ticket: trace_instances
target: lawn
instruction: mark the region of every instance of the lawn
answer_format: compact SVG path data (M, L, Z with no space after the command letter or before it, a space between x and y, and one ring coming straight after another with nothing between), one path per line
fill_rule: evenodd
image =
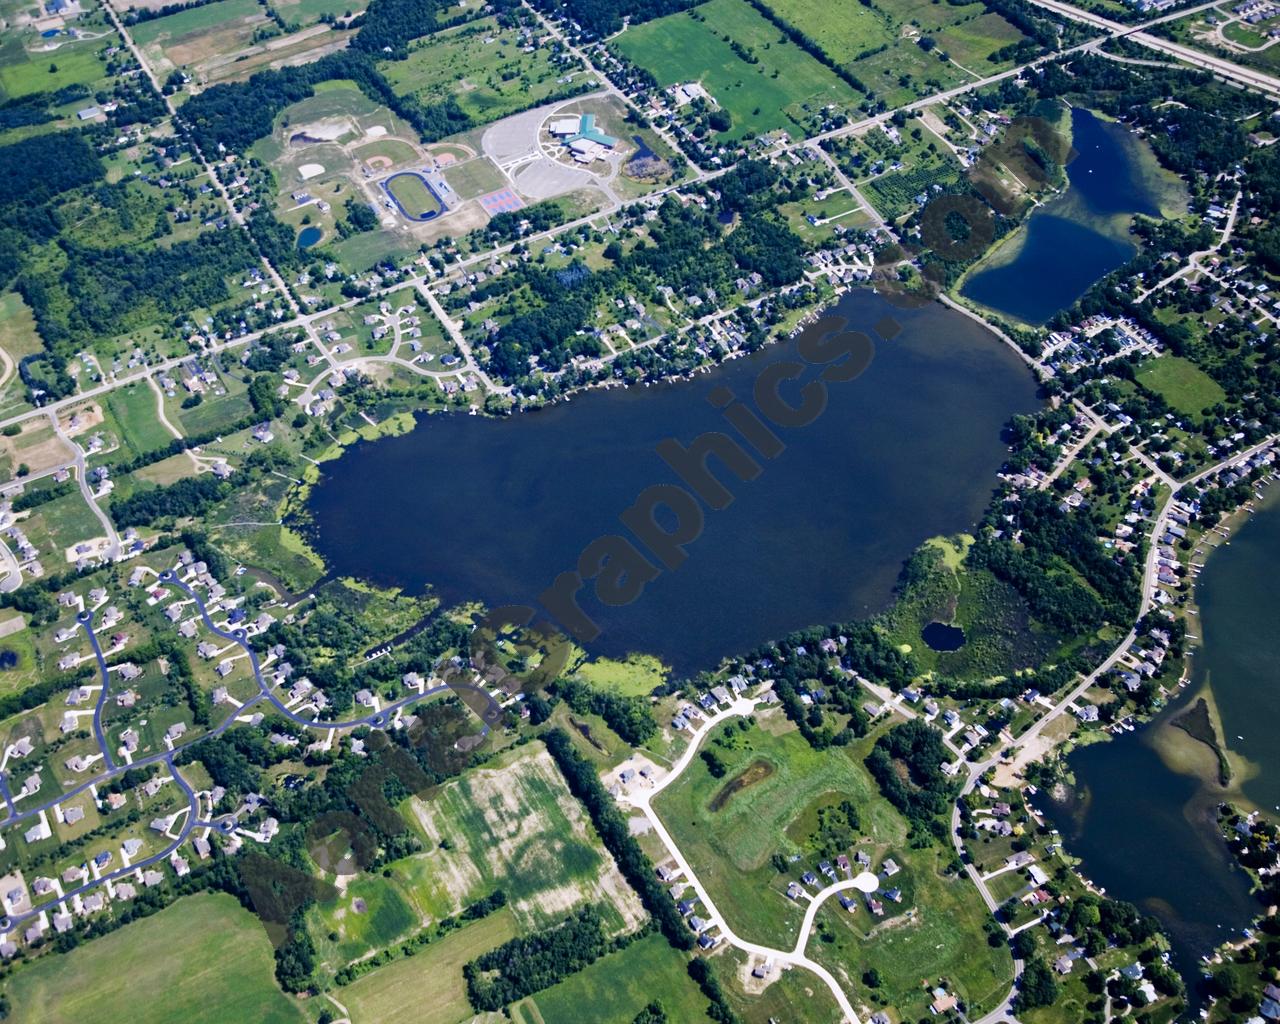
M431 34L414 43L406 61L384 61L378 66L397 94L411 96L428 106L452 96L476 124L484 124L541 102L565 90L559 79L578 62L570 57L568 64L553 56L548 47L539 47L531 53L524 52L518 29L500 27L496 18L488 17L469 22Z
M614 41L624 55L653 74L661 87L697 79L731 116L733 125L723 137L734 139L784 128L794 131L804 126L805 115L832 104L848 107L856 104L858 97L845 82L792 42L779 40L779 31L743 0L711 0L691 11L673 14L628 29ZM751 64L736 52L726 37L757 59Z
M50 955L6 980L6 992L12 1005L11 1024L115 1024L126 1019L133 1024L219 1024L234 1020L251 1020L265 1024L292 1024L306 1019L298 1007L279 990L274 979L272 947L261 925L228 894L199 894L182 898L178 904L63 955Z
M554 986L512 1007L513 1017L517 1022L554 1024L581 1019L584 1007L590 1007L591 1024L630 1024L644 1007L655 998L660 998L671 1021L696 1021L704 1019L708 1003L687 973L686 958L674 950L660 934L651 934L633 943L623 950L606 956Z
M1226 400L1226 395L1222 387L1190 361L1182 357L1166 355L1146 362L1137 371L1137 380L1146 388L1162 396L1173 409L1199 419L1203 410Z
M666 682L666 668L656 657L634 654L621 661L601 658L586 662L575 669L574 673L597 688L614 691L627 696L647 696Z
M903 869L892 881L905 893L902 905L888 904L885 918L873 918L864 908L851 916L833 900L822 908L807 952L844 978L857 999L870 998L858 981L873 966L884 980L880 993L908 1019L917 1019L927 1007L920 981L944 978L974 1006L988 1011L1006 993L1013 974L1007 947L989 947L982 928L989 918L977 892L967 880L941 874L951 858L938 844L915 850L906 842L907 824L882 797L861 763L873 739L868 737L846 748L815 751L774 712L745 734L732 724L717 730L733 742L712 747L727 767L723 778L713 779L701 759L696 759L679 781L660 795L654 805L732 929L746 939L788 949L794 942L802 908L784 896L785 882L817 864L809 840L817 828L820 810L848 799L856 806L860 819L857 848L868 851L874 868L891 855ZM761 763L770 767L748 776L759 781L735 791L717 812L709 806L743 772ZM774 853L803 855L785 875L776 872L769 860Z
M517 930L511 910L504 909L422 948L413 957L404 957L366 974L348 986L337 990L338 999L351 1011L351 1019L358 1024L457 1024L472 1019L473 1013L467 1000L462 968L468 962L516 936Z
M146 382L138 382L108 393L106 401L130 446L142 453L165 447L174 440L174 436L160 421L157 415L159 396Z

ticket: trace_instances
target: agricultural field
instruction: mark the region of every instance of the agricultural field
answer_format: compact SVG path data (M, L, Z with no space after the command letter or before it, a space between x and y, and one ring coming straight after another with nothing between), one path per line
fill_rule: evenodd
M609 928L618 933L633 929L644 917L640 904L595 836L580 806L571 795L548 753L539 745L530 744L446 784L429 797L411 797L400 811L427 850L388 865L389 874L362 876L350 884L335 903L314 909L311 918L320 956L335 970L369 952L374 951L499 889L504 891L515 923L521 932L547 926L586 901L598 904Z
M841 10L839 17L833 17L831 5L823 0L773 0L768 5L777 15L815 41L832 60L841 65L850 65L861 56L893 42L897 36L890 18L877 6L851 4Z
M1196 419L1200 418L1204 410L1225 401L1226 394L1222 387L1191 361L1180 356L1164 355L1146 362L1139 367L1135 377L1143 387L1162 396L1172 408Z
M861 12L847 29L842 18L824 31L829 42L819 40L827 54L846 67L880 99L893 106L943 88L952 87L1011 66L1010 61L994 62L988 59L996 51L1023 38L1017 28L997 14L989 14L981 3L934 4L926 0L876 0L869 9L879 23L879 33L871 34ZM821 31L813 19L822 9L810 0L778 0L777 10L806 33Z
M668 1016L673 1021L699 1021L706 1015L707 1001L687 974L685 957L675 951L660 934L652 934L638 940L621 951L607 955L571 977L513 1006L511 1018L519 1024L551 1024L581 1019L584 1007L591 1007L591 1024L630 1024L650 1001L659 997Z
M350 1011L352 1024L459 1024L472 1021L473 1012L468 1002L462 970L465 964L515 937L518 932L511 910L504 909L421 948L413 957L405 957L371 971L349 985L337 990L337 997Z
M696 8L628 28L613 42L628 59L651 72L662 87L697 79L732 118L731 128L721 137L735 140L780 129L803 129L806 116L832 104L847 108L856 106L859 98L852 88L792 42L779 40L779 31L743 0L713 0ZM737 53L725 36L757 59L752 64Z
M64 955L45 957L6 980L6 992L12 1005L9 1020L17 1024L114 1024L125 1019L139 1024L169 1024L177 1019L192 1024L217 1024L229 1020L252 1020L266 1024L292 1024L310 1019L280 990L273 976L272 947L260 923L227 894L199 894L182 898L180 903Z
M411 96L428 106L452 97L476 124L484 124L538 104L564 92L567 84L563 79L581 68L575 57L558 54L558 44L525 52L525 47L532 44L523 29L500 27L496 18L487 17L442 30L414 42L407 60L382 62L379 67L398 95ZM573 85L580 85L580 75L574 75Z
M282 0L272 6L287 28L280 28L256 0L220 0L137 23L129 31L160 75L179 67L203 85L233 78L245 78L260 70L316 58L345 44L353 33L319 23L322 16L338 17L361 10L366 4L333 0ZM119 7L127 6L126 0L117 0Z

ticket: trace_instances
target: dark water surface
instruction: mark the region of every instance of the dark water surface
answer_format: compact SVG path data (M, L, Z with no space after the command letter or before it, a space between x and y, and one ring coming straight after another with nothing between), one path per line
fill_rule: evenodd
M1072 108L1073 147L1079 155L1066 166L1069 190L1033 213L1026 223L1022 248L1009 263L980 271L966 281L961 293L969 299L1029 323L1041 324L1079 298L1092 284L1128 260L1136 249L1128 240L1106 236L1087 223L1095 218L1140 213L1158 217L1161 211L1151 190L1143 180L1127 128L1100 120L1088 110Z
M297 240L297 244L300 249L306 249L311 247L318 243L323 236L322 230L318 227L311 225L303 228L299 234Z
M584 588L582 606L603 630L591 649L614 656L638 649L659 655L679 671L691 671L802 626L860 617L885 605L903 560L927 537L971 528L987 503L1006 450L999 433L1010 416L1037 407L1034 380L1019 358L979 325L938 305L910 311L896 309L868 291L845 296L838 310L865 331L889 314L904 327L894 341L879 342L870 368L856 381L829 385L828 409L809 427L776 431L788 447L753 480L742 482L713 460L713 467L735 497L728 509L707 512L704 532L689 545L685 564L650 583L638 600L625 607L604 607ZM627 533L617 518L649 485L681 482L655 452L657 442L672 437L687 445L704 430L731 430L705 397L719 385L748 400L761 369L794 355L791 346L774 346L686 382L589 393L565 404L500 420L452 414L424 417L411 434L361 444L326 469L310 500L319 548L332 570L419 592L433 585L445 600L534 605L560 572L574 569L585 545L604 534Z
M923 641L934 651L945 652L957 651L965 644L964 630L960 627L935 621L926 625L921 632Z
M1259 774L1243 782L1244 795L1270 811L1280 802L1280 749L1273 740L1280 728L1280 634L1274 626L1280 614L1280 577L1272 569L1280 555L1280 504L1271 502L1241 529L1229 545L1212 553L1197 583L1197 599L1202 643L1188 692L1146 729L1073 752L1067 760L1078 788L1068 801L1045 808L1066 839L1067 850L1082 858L1084 871L1114 897L1131 901L1158 916L1173 938L1179 968L1191 984L1199 975L1198 958L1240 931L1260 909L1249 893L1249 881L1216 833L1216 806L1225 796L1215 779L1177 773L1163 761L1152 742L1156 732L1191 703L1208 680L1225 730L1225 746L1256 764Z

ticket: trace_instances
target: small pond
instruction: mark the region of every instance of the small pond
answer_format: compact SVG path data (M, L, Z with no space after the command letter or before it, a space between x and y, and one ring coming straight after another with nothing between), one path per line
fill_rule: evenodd
M319 227L313 226L307 226L298 234L297 244L300 249L307 249L317 244L323 238L323 232Z
M959 650L965 644L965 635L962 628L937 621L933 621L924 627L921 634L924 641L930 649L940 652L951 652Z

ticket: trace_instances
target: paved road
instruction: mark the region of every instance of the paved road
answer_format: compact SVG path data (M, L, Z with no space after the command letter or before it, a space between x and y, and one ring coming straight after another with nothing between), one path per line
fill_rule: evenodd
M804 968L816 975L827 986L840 1009L844 1024L860 1024L849 998L835 978L826 968L807 957L804 952L818 907L830 896L853 886L853 880L837 882L816 894L807 912L795 947L791 950L783 950L744 940L732 930L651 805L652 799L677 780L690 763L714 725L728 719L752 714L757 703L754 699L738 698L729 708L709 715L692 737L689 744L668 772L653 787L643 787L623 796L622 800L644 813L679 869L681 875L693 888L707 912L711 927L718 927L724 942L734 947L773 961L775 966L784 965Z

